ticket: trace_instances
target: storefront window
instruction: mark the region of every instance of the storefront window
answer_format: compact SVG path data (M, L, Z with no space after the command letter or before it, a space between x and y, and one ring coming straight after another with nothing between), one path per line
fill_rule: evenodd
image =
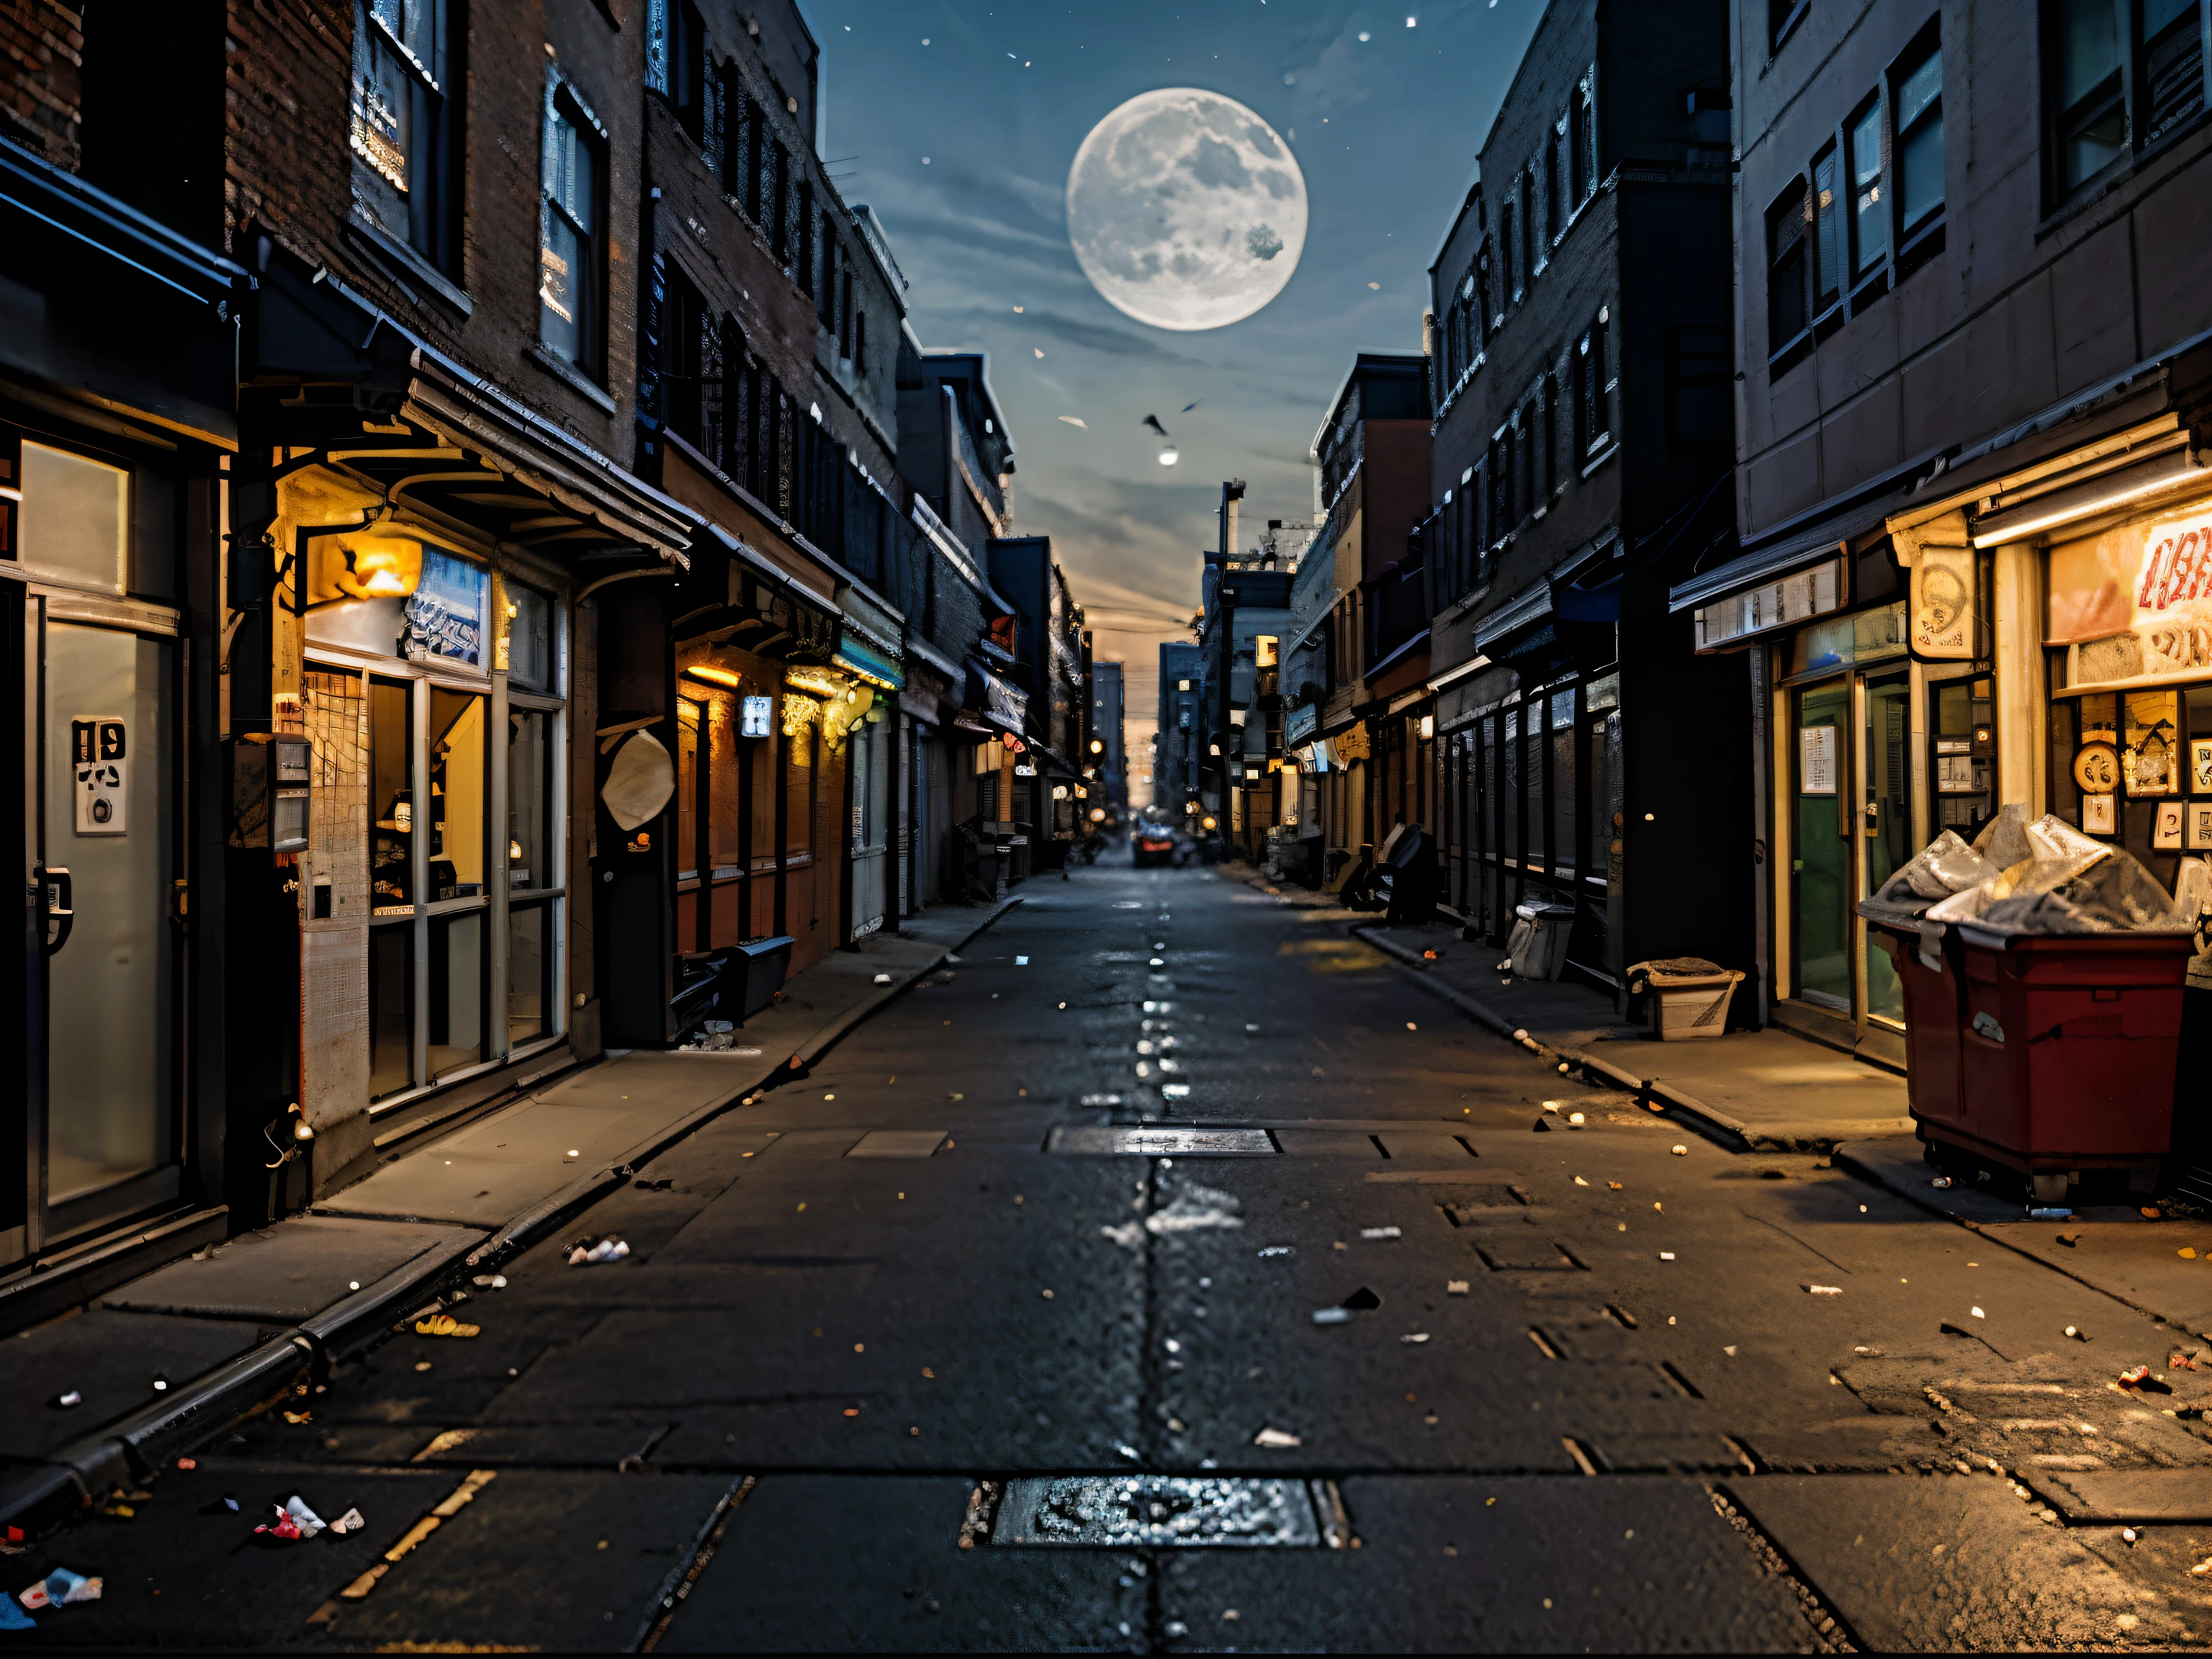
M552 884L551 848L547 838L552 808L550 730L554 717L544 710L512 707L509 711L508 781L509 816L508 877L510 889L517 893Z
M479 909L432 917L429 926L429 1022L428 1054L429 1074L434 1079L484 1058L483 1007L484 913Z
M1577 865L1577 762L1574 708L1576 693L1571 690L1555 693L1551 699L1552 759L1553 775L1551 779L1553 873L1564 880L1571 880Z
M514 909L510 914L507 998L508 1043L511 1048L550 1034L547 1013L554 1000L549 976L552 959L547 948L546 928L553 906L534 904Z
M368 1018L370 1054L369 1096L372 1103L407 1089L413 1083L414 976L413 927L402 923L371 927L368 952Z
M1504 729L1496 794L1499 819L1500 842L1504 859L1509 866L1516 864L1520 857L1519 813L1521 762L1520 721L1522 710L1518 708L1508 710L1504 718Z
M407 683L376 679L370 687L370 790L368 807L370 821L371 907L375 915L407 915L413 906L413 815L410 688Z
M428 899L433 902L481 896L486 892L484 875L485 834L484 793L487 775L483 697L433 687L430 691L429 773L431 806L428 847Z
M816 754L820 704L807 697L787 695L785 700L788 757L786 781L787 817L784 839L787 857L793 860L805 857L811 850L817 779Z
M1934 787L1936 830L1950 830L1971 841L1995 813L1995 734L1992 680L1984 678L1942 684L1931 688L1930 734L1933 750L1929 770Z
M677 816L675 855L679 879L698 877L698 824L696 809L699 779L701 707L691 700L678 699L678 746L675 803Z

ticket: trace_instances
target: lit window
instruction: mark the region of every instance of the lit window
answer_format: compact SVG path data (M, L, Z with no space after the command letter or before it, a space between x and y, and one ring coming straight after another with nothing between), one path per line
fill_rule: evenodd
M548 101L540 274L541 339L549 351L587 371L596 371L599 348L601 170L596 140L563 92Z

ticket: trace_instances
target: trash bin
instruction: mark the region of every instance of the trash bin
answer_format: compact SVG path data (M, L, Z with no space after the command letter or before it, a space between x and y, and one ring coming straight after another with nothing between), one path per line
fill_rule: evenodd
M1961 1036L1961 1114L1942 1136L2027 1176L2062 1178L2067 1170L2156 1164L2170 1149L2186 966L2197 947L2191 934L2158 933L2039 937L1992 933L1962 923L1966 1025Z
M1896 963L1905 1004L1910 1109L1934 1162L1975 1161L2025 1174L2039 1201L2063 1200L2070 1173L2085 1168L2154 1165L2170 1149L2186 965L2200 948L2197 930L2212 871L2199 860L2183 860L2177 896L2124 849L2090 838L2052 814L2030 823L2024 807L2008 805L1969 848L1948 831L1857 909Z
M1726 969L1710 961L1692 957L1639 963L1628 969L1628 988L1632 995L1650 994L1652 1032L1662 1041L1712 1038L1724 1035L1734 989L1745 975L1740 970Z
M1868 902L1860 909L1869 918L1870 939L1892 957L1903 1004L1909 1112L1917 1122L1964 1133L1960 1035L1965 1024L1960 944L1939 924L1924 932L1918 922L1875 919Z
M1510 934L1508 946L1512 972L1522 978L1555 981L1564 966L1575 913L1573 906L1544 900L1516 905L1516 922Z

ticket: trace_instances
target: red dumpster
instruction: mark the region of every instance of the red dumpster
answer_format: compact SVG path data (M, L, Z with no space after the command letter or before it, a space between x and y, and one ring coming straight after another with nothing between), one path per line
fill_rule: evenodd
M1924 1141L1960 1136L1967 1133L1964 1106L1960 1032L1965 1024L1959 948L1948 940L1932 968L1923 953L1923 938L1917 926L1869 922L1869 936L1892 957L1903 996L1909 1109Z
M2197 946L2189 933L2003 935L1961 922L1966 992L1960 1034L1961 1115L1956 1125L1926 1123L1930 1135L2025 1174L2051 1177L2075 1169L2154 1164L2169 1152L2186 965Z

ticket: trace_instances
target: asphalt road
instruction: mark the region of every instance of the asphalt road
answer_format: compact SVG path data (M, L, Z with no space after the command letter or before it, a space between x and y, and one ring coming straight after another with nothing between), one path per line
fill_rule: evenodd
M301 1422L259 1418L156 1482L132 1518L88 1518L18 1575L58 1562L105 1577L104 1599L43 1623L40 1644L348 1648L467 1644L573 1649L1818 1649L2177 1645L2212 1632L2206 1528L2063 1526L1990 1467L2094 1450L2112 1467L2212 1464L2212 1443L2102 1382L2171 1334L2070 1279L1806 1158L1734 1155L1617 1096L1576 1085L1463 1019L1332 920L1208 872L1119 869L1032 882L1026 903L798 1077L712 1124L452 1311L478 1336L396 1335L335 1368ZM358 1508L361 1531L283 1546L253 1539L251 1511L296 1493L326 1520ZM1243 1130L1194 1149L1109 1150L1113 1131ZM570 1267L568 1243L613 1235L631 1246L622 1261Z

